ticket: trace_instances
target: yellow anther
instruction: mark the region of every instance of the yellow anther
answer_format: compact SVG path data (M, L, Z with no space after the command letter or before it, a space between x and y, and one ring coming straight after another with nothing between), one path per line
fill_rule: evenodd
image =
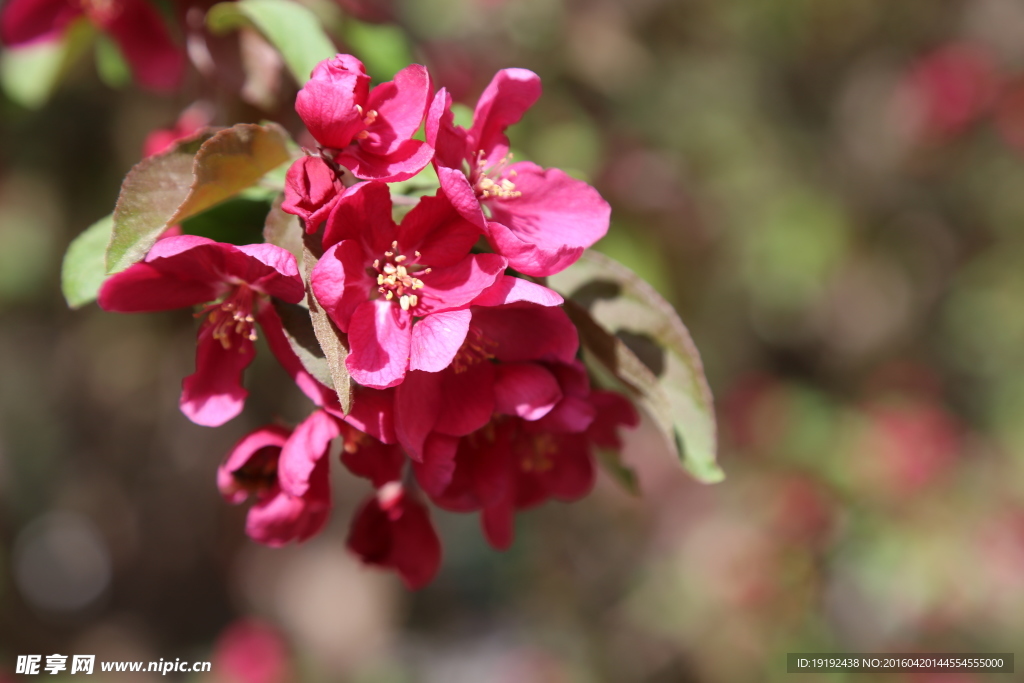
M379 259L375 259L373 263L373 268L376 269L380 268L380 261Z
M416 307L418 304L418 296L414 294L410 295L408 295L408 299L410 307Z
M394 295L393 291L388 290L385 295L385 299L389 301L393 299Z
M382 274L378 274L377 280L377 284L379 285L383 285L385 280L384 275Z
M383 272L389 274L394 274L397 270L393 264L389 263L383 267Z
M401 296L399 301L400 305L403 310L408 311L410 306L410 296L406 295Z
M397 269L397 277L401 279L407 278L408 276L407 270L405 266L398 265Z
M399 255L394 258L396 263L401 263L406 260L408 258L404 255Z

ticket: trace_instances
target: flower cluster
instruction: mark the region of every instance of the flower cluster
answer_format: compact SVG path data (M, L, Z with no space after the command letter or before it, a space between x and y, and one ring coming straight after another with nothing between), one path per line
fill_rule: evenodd
M367 563L396 570L412 589L428 584L438 569L442 549L426 503L455 512L479 512L486 539L499 550L512 543L515 513L550 499L573 501L587 494L595 481L594 448L620 449L617 427L636 425L639 416L624 396L594 389L580 360L577 330L561 306L562 296L540 283L569 266L608 230L610 207L592 187L559 171L513 160L505 133L540 96L540 78L526 69L501 70L482 94L468 129L454 125L450 96L443 88L435 94L426 68L413 64L373 89L361 63L349 54L320 63L297 97L296 110L319 146L294 162L287 174L283 210L299 217L311 255L321 254L301 275L293 254L273 244L229 245L190 235L164 236L142 261L107 279L99 293L100 306L113 311L148 311L200 305L196 372L184 380L181 409L193 422L216 427L240 413L247 393L240 382L259 335L317 409L293 430L271 424L239 440L218 471L218 488L230 503L253 499L245 530L254 540L274 546L310 538L325 525L331 506L329 463L332 442L340 441L341 463L376 489L353 518L347 545ZM272 299L321 309L349 350L344 363L353 384L351 408L343 412L337 392L318 381L302 364L289 343ZM393 198L391 184L412 178L432 164L440 185L432 196Z

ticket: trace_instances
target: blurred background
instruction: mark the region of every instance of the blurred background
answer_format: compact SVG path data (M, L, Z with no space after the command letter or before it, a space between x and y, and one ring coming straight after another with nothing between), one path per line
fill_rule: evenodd
M245 508L222 503L213 480L217 464L239 436L269 420L301 421L311 406L265 353L247 376L251 393L245 414L217 431L195 426L176 410L181 379L193 368L195 324L188 311L138 316L68 309L59 290L60 259L70 239L112 209L123 174L140 158L148 132L173 125L182 110L200 97L217 104L216 125L273 117L299 133L289 76L258 82L245 94L193 74L179 95L160 97L117 84L116 72L83 56L39 109L0 99L0 681L12 680L17 654L96 654L98 660L214 660L213 672L189 680L267 683L330 681L361 683L681 683L784 680L786 652L1012 652L1024 633L1024 5L1015 0L339 0L310 5L381 80L412 59L428 65L436 81L469 107L497 69L519 65L541 74L545 95L510 135L519 156L587 178L613 204L613 229L597 247L642 274L677 307L701 351L717 402L725 483L704 487L685 476L648 423L628 435L624 459L640 473L641 498L603 476L591 497L571 506L551 505L520 515L514 548L499 554L485 545L475 517L435 513L446 549L441 573L429 588L409 594L395 576L361 567L344 549L348 518L368 487L334 467L336 508L329 529L309 543L277 550L260 547L243 535ZM1000 676L892 674L871 680L927 683L1002 680ZM262 213L225 216L227 231L259 229ZM804 674L802 681L845 681L852 676ZM115 674L116 681L153 680L153 674Z

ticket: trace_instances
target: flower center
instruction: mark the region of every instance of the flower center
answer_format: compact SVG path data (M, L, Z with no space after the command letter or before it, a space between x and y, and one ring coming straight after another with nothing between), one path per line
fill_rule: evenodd
M378 112L372 109L364 113L363 106L356 104L355 107L360 115L363 119L362 123L367 128L373 124L378 117ZM355 138L362 140L369 137L369 132L365 128L355 135Z
M252 311L256 293L246 283L239 283L225 299L208 305L194 315L198 318L206 316L205 324L213 327L213 337L220 342L225 350L232 347L232 337L240 337L251 342L257 339L255 320ZM239 352L244 352L244 345L239 345Z
M230 474L241 488L251 493L259 493L271 489L277 482L277 473L278 463L281 447L267 446L254 453L243 466Z
M424 287L424 283L415 275L431 273L431 268L422 269L415 261L421 255L419 251L415 251L411 261L399 251L397 241L393 241L390 250L384 252L383 259L375 259L370 274L376 273L377 291L389 301L397 301L403 310L408 311L416 308L419 302L419 297L416 292Z
M466 338L452 362L452 366L456 375L464 372L470 367L478 363L495 359L493 351L498 347L498 343L484 337L478 329L471 327Z
M553 469L552 457L557 453L558 448L553 435L545 433L532 436L530 447L520 461L521 469L525 472L531 472L542 473Z
M470 174L471 182L477 195L481 199L513 199L521 196L522 192L515 189L515 184L508 178L513 178L517 175L515 169L509 169L506 175L506 168L511 163L513 156L510 152L497 163L488 167L483 150L477 152L475 165Z

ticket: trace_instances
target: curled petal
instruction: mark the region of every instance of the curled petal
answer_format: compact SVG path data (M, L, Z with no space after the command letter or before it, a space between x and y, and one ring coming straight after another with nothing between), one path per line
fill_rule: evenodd
M403 141L389 154L376 154L358 145L349 147L337 157L337 161L349 169L357 178L385 182L399 182L413 177L429 164L434 150L426 143L420 140L408 139Z
M347 332L354 312L361 305L367 303L367 294L370 282L365 273L365 260L363 250L355 240L345 240L334 245L324 253L313 270L310 277L311 288L317 301L323 308L340 331Z
M410 140L420 127L426 113L432 88L430 78L425 67L413 63L395 74L394 80L377 86L369 95L367 108L378 113L376 119L367 129L368 137L359 143L365 151L378 155L386 155L394 153L404 141Z
M428 495L440 495L451 482L455 468L455 455L460 440L456 437L434 433L429 436L425 444L422 462L413 462L413 467L417 481Z
M285 179L285 199L280 207L286 212L300 217L303 221L307 232L313 233L328 216L340 198L345 189L333 170L320 157L304 156L290 166Z
M287 429L276 425L268 425L249 433L237 442L219 468L217 474L217 483L220 493L228 502L236 504L245 500L249 492L248 485L251 478L246 467L255 464L262 474L269 474L272 469L276 485L276 462L282 448L290 433Z
M475 306L497 306L519 302L530 302L544 306L558 306L565 302L563 297L553 290L543 286L518 277L503 275L496 280L494 284L486 289L471 303Z
M472 254L467 256L454 266L436 269L429 274L424 274L420 276L424 286L420 292L417 314L423 316L433 313L464 307L495 282L507 265L506 259L494 254Z
M494 163L506 154L508 149L508 141L504 133L505 129L520 120L525 112L538 100L541 94L541 79L531 71L519 68L510 68L498 71L479 99L474 114L473 125L469 131L469 147L474 150L483 150L487 155L489 163Z
M495 407L497 411L509 415L515 415L526 420L537 420L548 414L562 398L562 393L554 376L546 368L534 363L504 363L496 366L495 393Z
M255 348L250 340L239 335L229 336L227 348L214 336L214 326L208 322L200 327L197 349L195 373L185 378L179 404L182 412L193 422L200 425L214 427L222 425L239 414L243 408L248 392L242 386L242 373L255 356Z
M278 467L278 475L282 490L293 496L303 496L310 490L313 473L319 462L326 459L327 452L331 441L340 434L340 426L333 416L322 410L316 410L296 428L283 447Z
M546 360L570 363L574 360L578 347L578 335L575 327L561 308L540 306L536 304L523 302L496 307L473 307L473 326L479 330L485 338L494 342L493 355L502 362L518 362L536 360Z

